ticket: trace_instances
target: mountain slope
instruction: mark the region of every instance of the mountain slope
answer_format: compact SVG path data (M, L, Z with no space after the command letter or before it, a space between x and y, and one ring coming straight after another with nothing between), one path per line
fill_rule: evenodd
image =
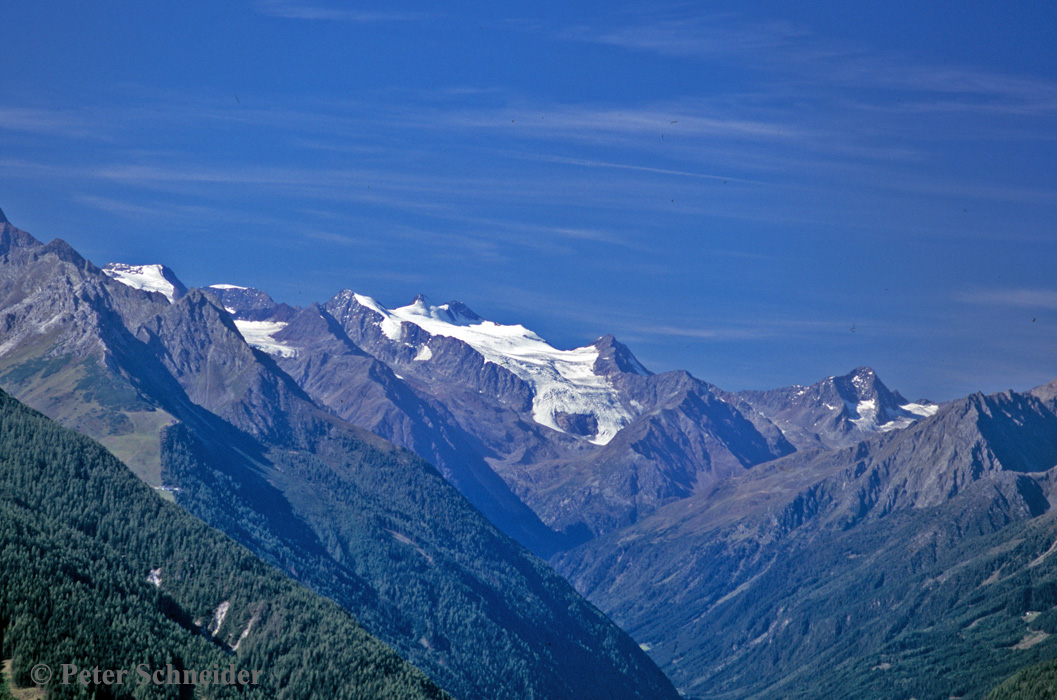
M14 229L0 264L0 315L6 330L0 356L0 381L58 418L105 439L136 440L156 450L140 471L181 505L301 581L338 601L366 626L446 687L464 698L521 697L674 697L674 689L635 644L548 568L498 532L429 465L319 408L267 353L250 347L235 320L211 291L193 290L174 301L108 277L60 241L45 245ZM479 643L492 650L482 659Z
M491 522L538 554L548 556L562 546L561 538L546 527L533 512L516 497L479 454L476 440L464 431L443 405L418 386L399 377L389 367L358 348L324 309L314 304L293 315L287 324L272 336L274 341L293 351L276 357L279 366L309 394L344 420L362 427L430 459L442 472Z
M222 535L161 500L103 448L31 411L0 391L0 591L0 636L4 658L14 658L14 679L30 686L29 669L37 663L49 663L53 671L70 662L81 668L132 669L144 662L152 671L168 664L187 669L225 668L233 663L239 671L259 671L260 684L241 689L219 686L217 697L416 698L447 697L432 682L367 633L341 608L295 584ZM132 683L98 688L102 696L131 698L136 685ZM50 697L66 697L72 689L53 682ZM320 647L328 649L324 657L313 652Z
M664 508L635 525L590 542L556 558L556 567L592 600L640 640L684 692L696 697L867 697L873 682L864 658L880 665L900 647L956 654L971 648L972 635L931 648L920 637L956 604L968 611L1004 604L1017 585L1009 570L1040 574L1025 564L1043 555L1057 536L1052 517L1023 549L1023 527L1048 511L1057 462L1057 415L1034 396L1009 392L986 397L979 395L945 405L935 415L904 430L883 433L840 451L799 452L759 467ZM901 678L922 692L923 678L938 677L928 698L959 694L959 672L930 670L908 663ZM984 597L973 594L997 569L1010 588L992 587ZM999 655L987 662L1007 673L1016 668L1016 658ZM840 677L843 690L826 689L825 680Z
M323 306L356 345L443 406L458 430L471 437L470 447L545 524L574 543L634 520L698 487L699 476L743 469L792 450L775 429L767 437L716 395L712 387L683 373L650 374L627 349L609 335L576 350L556 350L522 326L504 326L484 320L457 302L431 307L421 297L405 307L389 311L373 299L344 290ZM675 425L679 436L674 442L659 436ZM682 466L669 470L666 458L674 457ZM666 426L653 431L640 427L645 423ZM637 440L625 434L642 432ZM734 421L738 430L724 429ZM600 478L597 465L606 465Z

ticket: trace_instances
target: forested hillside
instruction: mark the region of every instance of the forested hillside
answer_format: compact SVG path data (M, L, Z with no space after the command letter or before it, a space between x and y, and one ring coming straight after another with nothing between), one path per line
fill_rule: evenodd
M62 663L102 669L164 668L167 663L182 669L236 668L261 671L259 685L242 687L209 686L215 697L280 698L447 698L433 682L364 630L345 610L284 577L239 545L160 498L98 444L56 424L0 392L0 644L4 658L13 658L16 683L30 686L30 668L44 662L58 674ZM49 684L49 697L178 697L179 686L135 685L130 678L124 685L107 687Z

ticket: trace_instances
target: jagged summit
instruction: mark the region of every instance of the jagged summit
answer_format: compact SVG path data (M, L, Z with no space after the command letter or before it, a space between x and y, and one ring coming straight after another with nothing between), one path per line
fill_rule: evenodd
M119 263L109 263L101 269L105 274L119 282L128 286L150 292L157 292L162 294L171 302L187 294L188 288L180 281L172 270L164 265L159 264L134 265Z
M417 294L410 304L386 312L401 317L405 316L426 318L454 325L473 325L486 322L462 302L454 301L439 305L432 305L425 294ZM384 308L376 300L364 297L380 308ZM372 306L368 302L367 306Z
M205 289L220 299L229 312L237 316L248 313L262 310L271 312L277 304L266 292L258 289L229 284L213 284Z
M853 444L867 434L904 428L924 417L932 416L938 407L930 402L908 402L902 395L887 388L873 369L867 366L861 366L844 375L832 376L808 386L796 385L768 391L739 391L736 396L773 422L797 449L822 446L832 449Z
M592 344L600 353L594 367L595 372L605 375L615 371L646 376L653 374L643 366L627 346L619 342L611 333L599 338Z
M296 355L296 350L274 337L286 327L299 310L286 304L277 303L265 292L258 289L229 284L213 284L203 290L217 299L231 316L235 326L248 344L272 356L289 357Z
M453 313L465 318L475 320L484 320L466 305L459 301L453 300L444 305Z
M876 399L887 405L896 406L907 403L906 399L896 392L891 391L880 379L877 374L871 367L861 365L845 375L830 378L837 392L846 400L857 401Z
M13 248L32 248L44 245L28 233L17 228L6 221L0 222L0 255L6 254Z

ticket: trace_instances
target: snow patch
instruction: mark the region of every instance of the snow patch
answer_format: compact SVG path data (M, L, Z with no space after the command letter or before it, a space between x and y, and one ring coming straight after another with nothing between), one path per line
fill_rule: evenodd
M381 329L392 340L400 340L402 323L411 323L434 335L452 337L465 343L482 355L486 361L503 367L530 384L534 390L532 416L537 423L561 432L556 417L559 413L592 415L597 421L598 433L588 439L595 444L606 445L634 416L620 401L619 393L606 379L595 374L593 368L599 356L598 348L590 346L569 350L557 350L535 333L520 325L503 325L467 316L449 305L431 306L421 297L408 306L388 310L369 297L355 295L357 302L382 316Z
M209 288L224 290L244 290L248 288L229 284L214 284L209 286Z
M423 344L419 349L416 355L413 359L415 361L427 361L431 359L433 355L432 351L427 345Z
M939 406L935 404L924 404L913 402L899 406L902 410L907 411L921 417L929 417L933 415L939 410Z
M164 274L164 266L160 264L138 265L131 265L116 263L110 263L103 268L103 272L117 281L128 286L145 291L162 293L172 304L177 290L175 286Z
M157 588L161 588L161 568L159 567L151 570L147 579L147 581L153 585Z
M905 416L901 416L893 420L878 426L877 430L880 432L887 432L905 428L916 422L915 418Z
M860 417L850 420L859 430L868 431L875 431L878 427L878 407L876 399L861 400L852 410ZM859 377L855 377L853 381L860 379Z
M273 335L285 327L288 323L269 321L254 321L234 320L236 327L249 345L271 355L283 357L292 357L297 355L297 349L274 339Z
M936 413L938 406L930 404L909 403L899 406L892 416L892 411L880 409L875 399L861 401L856 405L846 404L850 410L860 417L850 420L860 430L864 432L887 432L905 428L913 424L923 417L927 417Z

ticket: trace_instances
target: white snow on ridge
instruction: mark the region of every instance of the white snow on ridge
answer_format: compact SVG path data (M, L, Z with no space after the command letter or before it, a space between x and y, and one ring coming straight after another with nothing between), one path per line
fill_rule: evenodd
M151 292L160 292L171 302L173 303L176 290L174 285L164 276L162 264L136 265L131 265L116 263L110 263L103 268L103 272L117 281L134 288Z
M911 403L898 406L900 414L881 424L880 419L889 417L888 411L882 417L875 399L860 401L855 407L848 403L848 408L852 410L860 417L850 420L860 430L866 432L885 432L905 428L922 418L934 415L938 409L938 405Z
M534 387L533 418L537 423L563 432L556 422L557 413L590 414L597 420L598 432L589 441L600 445L608 443L634 416L620 403L618 392L604 378L594 374L593 368L600 352L591 346L568 350L557 350L536 334L520 325L503 325L458 314L447 305L430 306L421 298L407 306L389 310L368 296L354 295L357 302L383 316L379 326L388 338L398 341L402 336L402 323L411 323L434 335L452 337L464 342L482 355L486 361L502 366ZM428 359L420 348L418 359Z
M248 344L268 354L283 357L294 357L297 353L297 349L275 340L272 336L286 326L285 322L234 320L235 325Z
M860 401L852 410L858 414L859 418L850 420L859 430L866 431L878 430L878 410L877 401L873 399Z
M888 432L894 430L905 428L915 423L915 419L908 417L900 417L881 425L876 429L880 432Z
M391 340L398 341L402 336L401 321L372 298L358 294L354 294L354 298L359 304L368 308L382 316L380 327L383 333Z
M229 290L233 289L238 290L244 290L248 288L235 285L227 284L214 284L209 286L209 288L224 290Z
M929 417L933 415L939 410L939 406L935 404L923 404L911 402L900 406L901 409L922 417Z

